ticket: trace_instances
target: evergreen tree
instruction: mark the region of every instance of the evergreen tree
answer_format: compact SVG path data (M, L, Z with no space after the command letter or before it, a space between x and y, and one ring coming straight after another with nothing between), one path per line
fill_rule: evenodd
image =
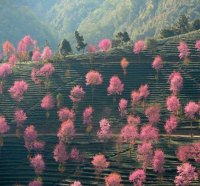
M192 30L196 30L200 29L200 19L195 19L197 20L194 20L191 26L192 28Z
M185 14L182 14L179 18L175 25L175 30L177 35L179 34L183 34L189 32L190 28L189 19Z
M76 47L77 51L83 50L83 54L84 52L84 50L87 45L87 43L84 43L84 39L83 36L80 35L78 31L75 31L75 37L77 42L77 46Z
M62 44L59 44L59 53L61 56L65 56L71 53L72 53L71 45L70 45L69 41L66 40L66 39L62 39L64 40L60 43Z

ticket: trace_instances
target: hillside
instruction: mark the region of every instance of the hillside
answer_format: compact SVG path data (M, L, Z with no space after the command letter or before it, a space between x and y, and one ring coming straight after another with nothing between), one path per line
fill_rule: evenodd
M142 166L137 162L136 155L138 140L134 146L133 154L129 155L129 148L127 144L122 145L120 156L117 155L116 138L119 132L124 125L126 121L120 118L116 101L113 106L112 96L107 96L107 89L110 77L116 73L124 83L125 89L122 95L117 97L117 101L123 97L130 101L130 94L132 90L138 89L141 84L148 83L150 88L150 95L146 102L148 106L155 103L161 105L161 121L157 124L160 134L160 139L158 143L154 144L154 148L162 148L166 154L165 172L161 184L157 176L150 167L147 170L147 180L145 185L150 186L170 186L174 185L173 181L176 174L176 166L181 164L176 157L176 151L179 145L183 145L200 140L199 133L199 122L193 121L193 129L195 136L190 139L190 121L184 118L180 121L175 132L170 145L164 129L165 120L169 117L169 112L166 111L165 100L170 94L168 80L168 76L175 70L180 72L184 80L184 85L179 95L182 107L190 100L198 101L200 93L200 81L199 77L200 69L200 59L199 55L194 48L194 43L199 37L199 31L177 37L158 41L158 49L154 54L149 50L142 52L139 57L133 54L131 47L123 49L116 49L106 53L99 52L94 55L94 60L92 68L99 71L103 76L103 84L95 88L94 102L91 101L91 87L85 86L85 75L90 69L89 60L90 54L69 56L62 60L54 59L52 63L55 68L55 72L51 78L51 87L49 91L55 98L58 93L62 93L64 97L64 105L70 108L72 104L68 97L71 88L78 84L82 86L86 92L86 95L83 102L79 104L76 114L75 124L77 135L67 147L68 153L72 147L77 147L86 159L80 163L68 160L66 164L66 171L62 174L57 171L58 165L54 160L52 152L54 147L58 140L56 136L57 129L61 126L57 116L58 107L51 110L49 119L45 119L45 111L40 106L42 97L46 94L44 87L35 86L31 80L30 75L33 64L32 62L18 64L12 76L6 81L5 92L0 98L0 113L6 116L11 127L10 135L5 136L5 145L1 148L0 159L0 185L9 186L15 184L21 184L25 185L34 178L34 173L27 159L27 152L24 146L23 138L16 138L14 133L16 124L13 120L13 112L16 104L7 92L8 88L13 84L14 80L25 79L29 84L29 89L25 96L25 98L18 106L27 111L28 119L24 125L34 124L39 134L40 139L45 140L46 144L44 152L44 157L46 165L46 169L42 177L44 186L58 185L61 186L69 185L72 181L79 179L84 186L100 185L104 185L104 177L111 172L119 172L122 176L122 183L126 186L132 185L128 179L130 172ZM106 117L111 123L111 127L114 134L113 139L104 146L96 137L97 130L99 129L99 121L102 117ZM106 158L110 161L111 166L103 172L99 179L96 179L95 171L91 163L92 157L99 152L106 153ZM82 111L89 105L94 106L94 127L91 135L85 134L85 127L82 123ZM177 46L180 39L184 39L188 44L191 51L191 62L187 65L183 65L178 56ZM164 67L160 72L158 81L154 80L156 72L150 67L155 54L162 54L164 61ZM122 57L126 57L130 63L128 67L126 76L125 77L120 66L120 61ZM140 127L148 122L144 114L141 106L138 106L135 114L141 117L142 123ZM191 186L198 186L200 181L195 181ZM130 103L127 111L131 112Z

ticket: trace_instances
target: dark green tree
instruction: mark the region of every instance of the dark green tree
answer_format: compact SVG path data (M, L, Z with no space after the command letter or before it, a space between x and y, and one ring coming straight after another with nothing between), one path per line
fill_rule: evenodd
M165 28L161 30L160 33L161 38L165 38L170 37L175 35L175 30L174 32L173 28Z
M195 19L197 20L194 20L191 26L192 28L192 30L196 30L200 29L200 19Z
M189 32L190 30L189 18L184 14L182 14L179 18L177 22L176 23L174 28L175 28L176 35L181 34L183 34Z
M62 39L64 40L59 44L59 53L61 56L65 56L71 53L72 53L71 45L70 45L69 41L66 40L66 39Z
M130 41L130 38L128 33L126 32L119 32L116 36L117 39L121 40L121 42L126 43Z
M87 43L84 43L84 39L83 36L80 35L78 31L75 31L75 38L77 42L77 46L76 47L77 51L83 50L83 54L84 52L84 50L87 45Z

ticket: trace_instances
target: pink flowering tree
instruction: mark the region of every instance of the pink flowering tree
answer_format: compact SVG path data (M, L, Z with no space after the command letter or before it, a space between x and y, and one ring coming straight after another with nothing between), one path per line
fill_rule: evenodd
M46 90L48 91L50 87L50 82L51 84L49 77L50 79L50 77L53 73L55 70L54 66L50 63L47 63L43 65L40 69L40 76L44 78L45 78L44 83Z
M144 125L141 129L140 135L140 139L143 143L147 143L148 142L153 143L153 142L157 143L159 139L159 132L157 128L152 126L151 124L147 124L149 125Z
M200 162L200 152L199 154L200 150L200 142L196 142L192 144L191 147L191 155L195 162L198 163L199 166Z
M140 163L142 163L142 166L145 171L149 165L150 166L151 165L153 156L152 145L151 143L143 143L139 145L138 144L137 154L137 158Z
M8 58L8 65L9 63L12 67L16 65L17 61L17 57L13 54Z
M75 134L75 129L73 121L69 120L66 121L61 124L61 126L59 130L58 129L57 137L58 137L60 141L66 144L66 143L70 143L70 142L73 138Z
M0 94L3 94L3 91L6 80L6 78L12 74L13 73L11 65L7 63L3 63L0 67L0 79L1 77L0 86Z
M178 159L180 161L184 163L185 163L190 159L192 158L192 147L189 143L189 145L184 145L178 146L177 153L176 151L176 156Z
M136 42L135 43L133 47L133 51L135 55L136 53L139 57L139 55L142 51L146 50L147 47L146 46L144 41L143 40L139 40Z
M90 132L91 132L93 127L93 123L92 118L93 120L93 114L94 110L92 106L90 106L86 108L85 109L83 112L83 124L87 126L86 131L86 132L90 134Z
M110 79L110 83L108 88L107 89L108 95L113 95L113 104L116 100L116 95L121 95L124 89L124 85L121 81L118 76L112 76Z
M70 155L70 159L77 162L81 160L81 155L78 149L74 147L74 148L71 149Z
M143 101L143 105L142 103L144 109L145 107L145 101L148 97L150 94L149 88L148 84L144 84L146 85L141 85L139 89L139 96L142 101Z
M193 128L192 123L195 118L196 114L197 115L200 108L198 104L192 101L191 101L185 106L184 110L185 114L185 116L191 120L190 124L191 130L191 137L193 136L192 129Z
M134 171L130 174L129 179L129 181L133 183L134 186L143 186L143 184L146 180L146 174L144 170L142 169L138 169Z
M42 182L41 181L36 179L37 180L34 180L28 183L30 184L27 186L42 186Z
M177 170L178 176L176 176L174 182L176 186L189 186L193 180L198 180L198 174L195 170L195 166L194 168L191 164L187 163L183 163L182 165L178 166L177 165Z
M105 185L108 186L119 186L122 184L120 184L122 180L121 177L121 175L117 173L113 173L109 174L109 175L105 177Z
M141 118L139 116L129 115L127 119L128 124L132 125L137 126L141 123Z
M158 76L160 70L163 68L163 60L161 56L156 56L154 59L153 63L152 64L152 68L154 68L156 70L157 74L156 75L156 79L158 79L159 74Z
M189 55L190 55L190 51L188 46L186 42L182 41L178 44L180 45L177 47L179 52L179 58L185 60L183 61L187 60Z
M64 107L62 108L57 112L59 119L59 121L63 122L69 120L74 121L75 119L75 115L74 111L67 108L68 107Z
M178 112L181 106L180 103L179 99L174 95L172 95L168 97L166 101L166 106L168 111L172 112L174 114L178 115Z
M130 156L131 157L133 149L135 142L135 140L139 137L138 130L137 126L131 125L132 124L127 124L121 129L120 136L120 140L122 143L126 143L129 144Z
M33 52L32 59L35 63L37 65L41 59L41 54L39 50L34 50Z
M45 110L46 110L46 118L48 119L50 115L49 110L53 109L55 105L55 103L54 99L51 94L46 94L48 95L44 96L41 102L41 108Z
M6 41L5 43L4 41L2 48L3 48L3 52L4 56L10 57L9 56L14 53L15 49L13 45L11 45L13 44L8 41Z
M7 133L9 131L10 127L7 123L6 118L4 116L0 116L0 147L4 146L3 145L3 134Z
M10 96L18 102L21 102L24 98L24 92L25 94L28 90L28 86L30 86L23 80L19 81L15 81L13 86L11 86L11 88L7 91L12 95Z
M164 128L169 137L169 142L171 142L171 135L173 131L177 128L178 122L178 121L175 115L171 114L169 118L170 119L167 119L165 123Z
M93 156L93 158L91 162L95 169L95 173L97 174L98 178L102 172L109 167L110 163L108 162L107 161L104 155L102 154L95 154L97 155Z
M45 163L43 159L43 156L40 154L35 155L33 158L30 158L30 163L32 168L33 167L35 172L37 176L40 176L43 172L45 168Z
M102 51L107 52L111 49L112 45L111 41L108 39L104 39L100 41L98 45L99 49Z
M35 84L36 85L40 85L42 81L40 77L41 76L40 71L38 68L33 68L31 72L31 79Z
M141 99L140 94L140 92L136 90L133 90L131 93L131 101L132 111L134 114L135 108L138 104Z
M171 73L168 80L170 84L170 92L171 90L173 94L176 95L179 93L183 86L183 78L179 72L173 71L175 72Z
M162 182L162 174L163 174L165 170L164 169L165 160L165 156L164 152L160 149L156 149L154 153L154 156L152 162L153 170L159 174L160 182Z
M121 67L123 71L123 74L126 75L127 73L127 68L129 64L128 60L124 57L123 57L120 63L121 63Z
M42 54L41 55L41 59L45 61L46 63L52 56L52 51L47 45L43 50Z
M86 74L85 79L86 77L86 83L87 87L89 84L92 88L92 102L93 104L93 100L94 94L95 86L100 85L102 84L103 80L102 75L97 71L91 70Z
M65 144L62 142L58 142L60 143L56 145L53 152L55 161L59 163L59 167L58 169L61 173L64 172L65 168L65 164L66 160L68 160L69 157L68 156L66 150Z
M152 106L148 107L145 111L145 114L149 121L149 123L153 125L154 124L158 123L160 120L160 106Z
M82 186L82 185L80 181L75 181L71 184L69 185L71 186Z
M81 86L79 85L77 85L71 89L69 97L73 103L73 110L76 110L78 106L78 103L82 101L84 97L85 93L85 92Z
M121 100L120 98L118 109L120 113L121 118L126 118L127 113L127 109L128 101L126 99L122 98Z

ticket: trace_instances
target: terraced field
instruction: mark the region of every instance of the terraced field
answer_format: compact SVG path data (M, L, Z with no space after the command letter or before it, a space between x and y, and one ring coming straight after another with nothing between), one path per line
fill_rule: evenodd
M33 84L30 76L33 63L24 63L18 64L13 75L7 80L4 95L0 96L0 113L6 116L8 122L11 126L11 130L9 135L5 136L5 144L0 150L0 185L10 186L16 184L27 185L30 180L34 179L34 172L30 166L27 157L27 152L24 146L23 137L19 138L15 137L15 124L13 120L13 114L16 104L8 94L7 89L13 84L14 80L25 79L29 84L29 88L24 100L18 106L27 112L28 119L24 125L34 124L39 134L39 138L45 140L46 144L44 153L44 158L46 165L46 169L42 177L44 186L61 185L68 185L75 180L80 180L84 186L97 185L104 185L104 176L111 172L118 172L122 175L123 185L130 185L128 178L129 174L136 168L142 166L137 162L136 153L136 145L130 158L129 147L124 144L118 156L115 143L119 131L126 122L119 117L117 103L113 105L111 96L107 96L107 88L111 75L118 75L125 85L125 90L122 95L117 100L121 97L130 100L130 94L132 90L138 89L141 84L149 83L151 95L147 101L148 104L159 103L162 108L161 122L157 125L161 134L159 143L153 146L163 149L166 155L165 171L162 184L151 168L147 168L147 181L145 185L157 186L161 185L166 186L174 185L173 181L176 174L176 166L180 164L175 155L177 146L199 140L200 129L198 120L193 123L194 138L190 139L190 122L185 119L181 119L170 146L164 130L164 123L169 114L166 110L165 105L165 100L170 94L168 82L168 76L173 70L180 71L184 79L184 86L179 96L183 107L189 100L198 101L200 93L200 57L194 48L194 42L198 36L189 39L185 38L191 50L191 61L188 65L184 65L178 58L178 53L177 49L178 41L159 40L157 51L152 55L149 49L138 56L134 55L129 47L123 49L116 49L107 54L97 53L94 57L92 68L102 72L104 83L95 89L93 105L91 99L91 87L85 86L85 74L90 70L89 59L89 55L69 56L63 60L53 61L55 72L51 78L51 86L50 91L55 97L60 92L64 97L64 105L70 108L72 104L69 99L68 96L72 87L78 84L82 85L86 92L86 96L84 102L80 103L77 111L75 124L77 134L68 147L68 152L73 147L77 147L84 156L84 161L80 163L71 161L67 162L65 172L62 174L58 172L58 164L54 161L52 152L54 147L58 140L56 136L56 132L60 125L57 116L57 109L51 110L49 120L45 119L45 112L40 108L41 100L45 94L44 86L38 87ZM99 127L99 120L103 117L108 118L112 125L111 127L115 135L111 141L105 145L105 146L96 139L96 133ZM101 175L100 179L96 179L93 166L91 165L92 156L99 152L103 152L112 165ZM82 123L82 113L85 107L91 105L93 106L95 111L94 118L94 127L92 135L85 134L85 127ZM155 54L161 54L165 62L164 66L159 75L159 80L154 79L156 73L151 67L151 63ZM121 57L126 57L130 63L127 70L127 75L124 77L120 64ZM142 118L142 124L147 123L147 118L144 116L142 108L138 107L136 113ZM193 185L200 185L200 182L194 182Z

